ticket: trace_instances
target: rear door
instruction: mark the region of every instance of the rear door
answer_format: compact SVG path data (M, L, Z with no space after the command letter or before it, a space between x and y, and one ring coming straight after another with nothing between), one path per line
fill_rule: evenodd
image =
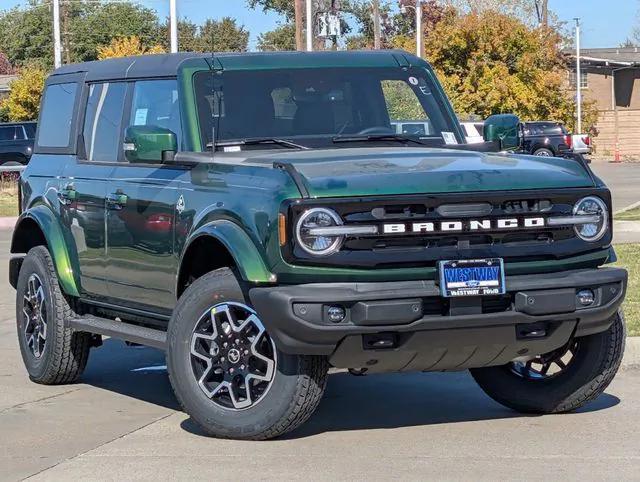
M117 164L108 184L107 229L107 279L109 295L124 306L165 310L171 310L175 302L174 292L176 280L177 262L174 252L174 232L175 210L178 199L178 187L181 177L187 174L184 168L170 165L130 163L124 161ZM138 80L132 85L131 102L127 107L125 127L131 125L141 126L146 125L167 128L176 133L180 146L181 130L177 83L176 79Z
M115 168L119 155L118 148L121 144L122 130L122 118L127 90L127 82L101 82L89 84L86 92L80 134L79 151L77 157L66 165L60 187L60 193L64 223L74 239L78 260L82 290L84 296L104 298L108 295L106 280L106 199L109 181Z

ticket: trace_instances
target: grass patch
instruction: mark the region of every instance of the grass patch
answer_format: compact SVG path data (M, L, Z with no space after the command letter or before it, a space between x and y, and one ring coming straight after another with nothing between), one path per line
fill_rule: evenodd
M4 183L0 183L0 217L18 216L18 191L16 183L5 185Z
M629 283L627 288L626 299L623 306L628 330L628 336L640 336L640 244L626 244L624 245L617 245L615 248L618 258L617 266L627 269L629 273Z
M640 221L640 207L636 207L636 208L626 211L614 215L614 220L619 221Z

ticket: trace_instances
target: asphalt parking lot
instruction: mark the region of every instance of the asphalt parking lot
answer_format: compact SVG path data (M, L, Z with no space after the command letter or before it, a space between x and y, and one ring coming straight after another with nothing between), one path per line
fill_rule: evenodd
M443 374L402 374L355 377L341 373L331 375L327 392L318 411L304 427L284 438L267 442L243 442L215 440L202 436L189 418L179 411L168 382L162 353L149 348L130 348L117 341L107 341L102 348L94 350L81 384L53 387L35 385L27 379L17 347L14 317L14 292L7 283L7 256L10 231L0 231L0 394L0 480L138 480L213 479L218 480L271 479L339 480L428 479L475 480L637 480L640 476L640 372L631 370L620 373L609 389L597 401L574 414L554 416L520 416L489 400L475 385L467 373Z

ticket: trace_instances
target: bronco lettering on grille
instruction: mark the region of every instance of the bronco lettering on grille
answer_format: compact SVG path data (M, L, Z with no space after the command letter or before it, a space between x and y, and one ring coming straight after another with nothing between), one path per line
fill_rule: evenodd
M474 220L476 219L433 222L391 223L383 224L381 232L384 234L413 234L436 233L459 232L468 231L473 232L500 231L539 228L546 226L546 220L542 217L532 217L528 218L520 218L486 219Z

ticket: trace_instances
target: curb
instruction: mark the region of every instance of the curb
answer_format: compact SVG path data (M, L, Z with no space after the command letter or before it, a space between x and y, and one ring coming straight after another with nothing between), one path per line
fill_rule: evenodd
M625 351L621 366L622 369L627 369L640 368L640 337L628 337L626 340Z
M0 229L12 229L14 228L17 221L18 217L0 217Z

